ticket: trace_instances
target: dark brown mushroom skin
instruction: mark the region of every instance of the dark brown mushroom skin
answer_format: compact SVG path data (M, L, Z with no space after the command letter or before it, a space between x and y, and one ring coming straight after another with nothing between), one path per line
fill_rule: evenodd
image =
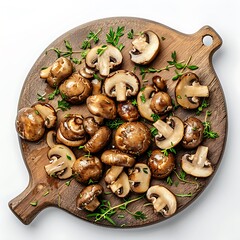
M117 107L117 111L119 115L123 120L131 122L133 121L137 121L140 116L140 115L136 107L136 105L135 107L129 99L128 101L119 103Z
M140 155L144 153L148 148L150 146L151 140L151 133L149 129L144 123L140 122L126 122L121 125L116 131L115 136L115 143L117 148L124 152L125 152L136 155Z
M95 120L93 117L86 117L88 118L84 118L83 121L83 126L87 134L88 134L92 137L97 131L99 128L98 122L97 124Z
M158 90L163 91L165 92L167 89L166 81L161 77L159 75L155 75L152 79L153 84L157 87Z
M85 155L80 157L74 162L72 169L75 176L75 179L79 182L84 184L88 184L90 180L96 182L94 181L98 181L101 178L102 174L102 164L100 160L97 158L98 157Z
M188 119L184 121L184 135L182 141L182 146L187 149L191 149L195 148L200 145L203 140L203 136L204 128L203 123L197 118L193 117L189 117Z
M107 126L103 126L99 128L92 137L84 146L83 150L87 152L94 153L96 153L103 149L108 143L109 140L111 135L111 131Z
M44 120L38 112L38 111L33 108L27 107L26 107L19 110L17 115L15 125L16 123L16 129L19 136L23 139L30 141L36 141L40 140L43 136L45 132L45 125Z
M170 174L173 170L175 166L175 160L174 155L170 152L169 151L168 156L164 155L164 153L159 149L153 151L152 152L149 159L148 160L148 165L151 171L152 175L152 177L159 179L161 179L165 178L170 175Z
M165 92L161 91L153 95L151 102L150 107L154 113L161 115L163 115L172 110L172 100L169 94Z
M59 89L62 95L63 94L64 95L64 99L69 102L75 104L81 103L85 101L91 94L92 90L92 86L90 81L87 79L83 77L78 73L74 73L60 85Z

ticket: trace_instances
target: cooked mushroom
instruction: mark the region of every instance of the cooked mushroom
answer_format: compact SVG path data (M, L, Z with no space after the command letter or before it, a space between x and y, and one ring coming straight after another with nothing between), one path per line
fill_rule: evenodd
M79 72L83 77L88 79L92 79L94 76L95 71L87 67L88 66L84 66L80 68Z
M122 151L125 152L136 155L140 155L144 153L148 148L150 146L151 140L151 133L149 129L144 123L138 122L126 122L121 125L116 131L115 135L115 139L116 147Z
M137 121L139 117L140 116L136 106L135 107L132 103L132 101L128 100L129 101L119 103L117 107L117 111L119 115L123 120L131 122L133 121Z
M179 118L175 116L172 116L167 119L167 122L165 122L161 120L160 119L153 124L153 125L156 129L157 127L158 133L155 137L155 142L158 147L162 149L169 149L175 146L182 140L184 132L184 125L180 118Z
M54 131L50 131L47 135L47 142L50 148L51 148L48 152L48 159L49 157L51 163L45 166L45 169L48 175L57 177L60 179L64 179L68 178L72 176L72 167L76 159L75 155L74 154L71 150L71 149L61 144L55 144L53 139L56 134Z
M200 145L203 139L203 135L204 129L203 123L197 118L193 117L189 117L188 119L184 121L184 135L182 141L182 145L183 147L188 149L192 149Z
M182 75L176 87L175 92L177 103L183 107L183 108L190 109L196 109L200 104L200 99L198 98L204 97L208 97L209 93L208 86L206 86L200 85L198 76L193 73L189 72Z
M166 81L161 77L159 75L155 75L152 79L152 81L157 88L161 91L166 91L167 89Z
M115 66L116 67L122 63L122 55L120 51L115 47L111 45L104 45L106 46L102 54L99 54L98 51L102 46L97 46L91 49L88 53L86 57L86 66L94 70L99 70L99 72L102 76L106 76L109 75L111 68L112 70Z
M157 55L160 49L160 41L156 33L153 32L149 30L142 32L139 37L138 37L132 42L133 48L129 53L132 61L137 64L141 64L144 65L148 64L154 60L154 59Z
M78 209L81 210L85 209L92 212L95 211L100 204L100 203L97 197L103 192L103 187L99 184L93 184L84 188L80 193L76 200L76 204Z
M169 217L173 215L176 212L177 208L177 203L176 198L173 193L163 186L159 185L154 185L149 188L146 195L148 200L152 202L153 203L153 207L156 212L160 213L165 217Z
M131 167L135 163L135 159L132 155L119 151L121 150L115 149L111 149L103 152L101 156L101 161L106 164L108 165L115 166L120 166Z
M113 100L102 94L96 94L98 95L90 96L88 97L86 103L87 103L87 107L90 112L91 113L96 116L108 119L115 119L116 117L117 112L115 104Z
M87 152L94 153L96 153L103 149L108 143L109 140L111 135L111 131L107 126L103 126L99 128L91 138L84 146L83 150Z
M174 156L170 151L167 156L160 150L158 149L153 151L152 152L149 159L148 160L148 165L151 171L152 175L152 177L159 179L161 179L165 178L170 175L171 171L172 172L175 167L175 161Z
M59 86L63 80L67 78L72 74L73 70L73 66L70 60L66 58L62 57L61 57L57 59L52 65L45 69L40 72L40 77L47 80L48 84L52 87L55 88Z
M101 88L102 90L102 81L97 79L94 79L91 81L92 85L92 89L93 87L92 91L92 95L94 95L101 94L102 92Z
M152 98L152 96L156 93L156 89L152 86L150 85L145 86L147 87L142 88L142 90L138 93L137 98L137 103L139 112L142 117L150 121L153 121L153 117L154 113L150 107L151 102Z
M128 71L123 70L119 70L112 73L105 79L103 87L104 91L108 97L116 97L117 102L118 101L126 101L127 97L133 96L137 95L137 94L139 90L139 80L137 76L133 73Z
M45 131L45 124L44 120L36 109L28 107L26 107L19 110L16 119L16 129L19 136L23 139L30 141L36 141L40 140L43 136Z
M75 175L75 178L78 182L86 184L89 183L90 180L94 182L99 180L102 175L102 164L100 160L95 156L91 156L85 155L80 157L75 161L75 162L72 169Z
M109 185L113 184L122 172L124 168L123 166L110 166L112 167L107 170L107 171L104 179L107 184Z
M69 114L60 122L59 127L57 131L57 140L64 144L71 147L77 147L86 143L87 140L86 133L83 126L83 120L82 116L75 114Z
M92 137L97 131L99 129L99 125L98 125L93 117L86 117L88 118L84 118L83 121L83 126L87 134L88 134Z
M146 164L142 163L136 163L133 168L129 169L129 180L130 186L132 191L138 193L143 193L147 191L149 187L151 178L151 172L149 168Z
M50 104L46 103L37 103L32 106L39 114L40 114L44 121L44 123L47 128L51 128L55 126L57 121L57 114L55 110Z
M198 146L196 153L191 155L192 154L185 154L182 158L181 164L182 168L186 173L196 177L206 177L210 176L213 172L214 171L210 161L207 158L208 151L208 147L204 146Z
M124 172L122 172L115 182L109 186L112 192L118 196L118 197L123 198L127 196L130 191L130 185L129 183L127 174Z
M66 80L60 85L59 89L62 95L63 94L64 95L64 99L69 102L76 104L76 103L80 103L84 102L91 93L92 91L92 86L89 80L83 77L78 73L74 73Z
M165 92L159 91L161 92L158 92L153 96L151 101L150 106L154 113L161 115L163 115L172 110L172 100L169 94Z

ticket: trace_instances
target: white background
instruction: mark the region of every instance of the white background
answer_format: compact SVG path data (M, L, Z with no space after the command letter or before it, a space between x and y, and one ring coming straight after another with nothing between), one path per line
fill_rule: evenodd
M0 236L1 240L30 239L83 239L109 239L176 239L180 240L193 239L226 239L231 240L240 238L240 192L239 173L240 169L239 148L239 137L240 129L239 125L240 67L240 29L239 25L240 19L240 2L236 0L203 0L199 1L185 0L158 1L154 0L108 1L93 0L89 1L71 0L64 0L53 1L49 0L33 1L22 0L18 1L7 0L0 3L0 63L1 68L0 83L1 124L0 141L0 161L1 165L0 178ZM114 229L96 226L84 221L56 208L49 208L40 213L30 225L23 225L8 208L8 202L25 189L28 183L28 173L22 159L14 124L18 100L23 83L30 69L43 50L54 40L65 32L88 21L112 16L129 16L147 18L164 24L181 32L188 33L193 33L205 25L210 25L219 33L223 40L223 45L214 55L213 64L222 85L225 94L228 110L228 138L222 162L212 182L196 201L181 213L166 221L146 227L134 229Z

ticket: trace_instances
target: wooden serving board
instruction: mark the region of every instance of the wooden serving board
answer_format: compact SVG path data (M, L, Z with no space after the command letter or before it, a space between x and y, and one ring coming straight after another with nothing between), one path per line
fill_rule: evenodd
M212 54L221 46L222 41L219 35L209 26L204 26L200 30L193 34L183 34L159 23L144 19L120 17L98 20L85 24L73 29L61 36L46 48L46 50L52 47L61 49L65 49L64 40L68 40L72 45L73 49L80 50L81 44L91 30L95 32L102 27L99 37L99 45L105 44L106 34L112 26L115 31L119 25L125 27L125 34L120 40L125 46L122 52L124 59L121 69L133 71L135 66L130 60L129 53L132 47L131 40L127 38L127 33L132 29L137 33L146 30L151 30L158 34L161 40L161 50L157 57L148 67L161 68L166 66L168 60L171 60L171 52L176 51L178 61L183 60L186 62L191 56L191 65L197 65L199 68L193 72L199 76L201 84L208 86L210 91L209 104L208 109L213 113L209 119L212 124L212 128L220 136L216 139L205 139L202 145L209 146L209 151L208 156L213 165L216 173L223 153L226 140L227 122L227 116L224 95L220 84L212 65ZM107 226L114 226L106 220L97 222L92 218L87 217L88 212L83 210L79 211L76 207L76 198L84 186L72 180L69 186L65 184L67 180L59 180L55 178L47 176L44 167L50 162L46 155L49 149L46 143L45 137L37 143L33 143L19 139L23 158L29 171L30 179L29 184L25 190L18 196L9 202L9 207L24 224L29 224L41 210L47 207L52 206L60 208L65 210L84 220L94 223ZM33 66L28 75L24 84L19 101L19 109L30 106L37 101L37 93L51 93L53 90L39 77L39 73L42 67L49 66L56 58L56 54L52 51L46 55L44 51ZM152 180L151 185L158 184L162 184L176 194L184 194L193 193L192 197L177 197L178 208L176 213L180 212L195 200L210 182L213 176L205 179L195 179L190 176L185 177L190 181L197 181L199 186L182 182L178 180L176 174L171 175L174 182L178 182L178 184L168 185L165 180ZM125 212L119 211L119 214L124 214L124 218L119 218L117 213L111 217L115 222L117 227L137 227L162 221L166 219L160 214L154 213L152 206L146 206L147 200L144 196L144 198L127 206L130 211L142 211L146 216L146 220L136 220L129 214ZM168 92L174 100L174 90L177 82L171 79L175 74L173 68L168 71L164 71L158 74L167 80ZM81 114L85 117L90 115L84 104L83 105L75 106L66 112L58 111L58 116L60 120L66 113L76 113ZM179 108L175 111L175 115L180 117L183 120L190 116L196 116L196 111ZM103 194L102 198L110 200L112 207L124 201L118 198L113 194ZM176 164L176 172L180 172L179 164L181 156L186 152L192 152L177 147ZM212 40L212 44L208 46L204 44L203 39L206 36L211 36ZM152 78L155 74L147 74L145 78L150 84ZM57 99L48 102L57 108ZM205 110L198 118L204 122ZM103 180L100 181L106 192L109 192ZM74 150L77 157L84 153L75 149ZM134 72L141 78L139 68L137 67ZM140 160L147 160L147 155L140 156ZM133 198L139 196L131 193L128 197ZM37 206L33 206L29 203L37 201Z

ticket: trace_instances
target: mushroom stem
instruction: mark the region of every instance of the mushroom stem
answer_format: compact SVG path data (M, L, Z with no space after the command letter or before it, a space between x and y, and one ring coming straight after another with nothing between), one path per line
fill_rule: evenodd
M126 84L123 82L118 82L115 87L116 89L116 100L119 101L125 101L127 97L126 96Z
M47 135L46 141L48 146L51 148L55 147L56 145L54 140L56 136L56 135L55 131L49 131Z
M194 86L185 86L186 96L187 97L195 97L193 96L200 97L208 97L209 95L209 91L207 86L196 85Z
M40 77L45 79L48 78L49 74L50 76L50 73L52 66L50 66L45 69L41 70L40 75Z
M162 135L166 138L170 138L173 133L174 129L173 131L173 127L172 129L170 125L159 119L160 120L156 121L153 125L161 134Z
M197 165L202 168L204 167L207 157L208 151L208 147L204 146L200 146L198 147L193 159L192 163L195 165Z

